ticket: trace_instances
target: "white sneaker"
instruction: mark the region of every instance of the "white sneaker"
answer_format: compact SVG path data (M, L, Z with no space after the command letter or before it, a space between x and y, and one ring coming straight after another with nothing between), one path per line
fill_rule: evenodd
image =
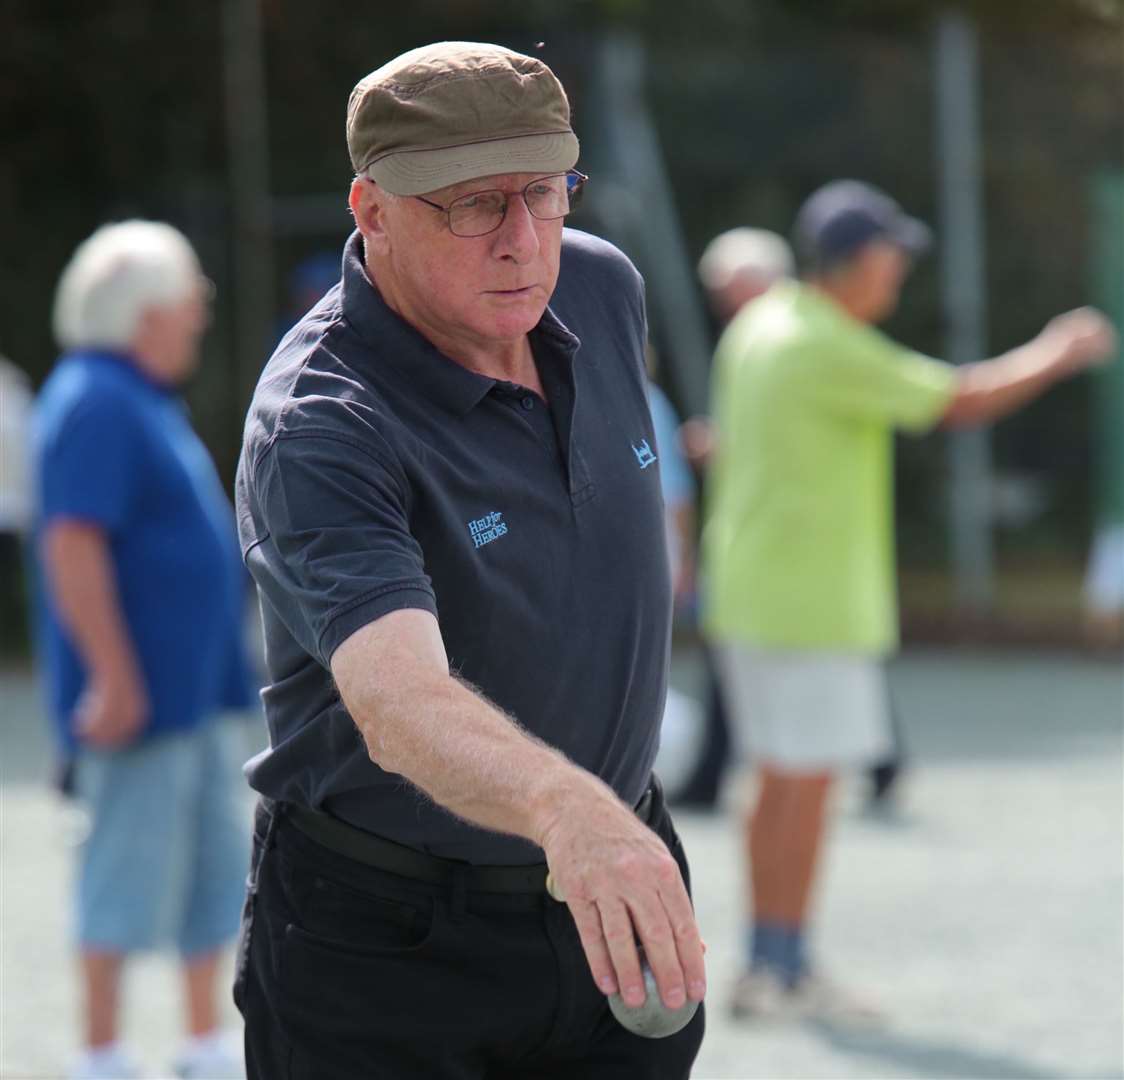
M69 1080L137 1080L141 1075L141 1071L135 1059L118 1044L114 1043L108 1046L84 1050L74 1063L68 1074Z
M841 987L836 983L817 972L809 972L799 978L795 985L785 991L791 1007L801 1017L828 1025L855 1030L869 1030L885 1026L886 1016L874 1003Z
M246 1075L241 1034L234 1031L221 1031L208 1036L191 1040L174 1063L174 1074L182 1080L245 1080Z
M765 968L753 968L740 975L731 992L729 1010L731 1018L737 1020L754 1020L777 1019L791 1013L788 993L775 973Z

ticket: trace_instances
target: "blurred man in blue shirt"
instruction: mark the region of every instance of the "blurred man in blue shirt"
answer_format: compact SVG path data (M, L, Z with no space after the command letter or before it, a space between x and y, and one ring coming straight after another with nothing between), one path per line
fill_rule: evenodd
M65 351L40 393L34 422L35 540L40 582L39 639L46 691L63 755L73 761L76 791L88 806L91 828L80 855L76 916L86 1003L86 1048L71 1075L90 1078L136 1076L136 1067L117 1041L120 974L126 955L174 940L184 960L190 1040L176 1068L179 1076L241 1076L241 1064L218 1028L215 988L220 948L237 932L246 844L237 799L238 747L215 714L249 704L239 633L244 582L230 508L207 452L193 431L176 389L196 368L198 342L206 326L209 286L186 239L168 225L136 221L101 228L79 247L59 281L54 328Z

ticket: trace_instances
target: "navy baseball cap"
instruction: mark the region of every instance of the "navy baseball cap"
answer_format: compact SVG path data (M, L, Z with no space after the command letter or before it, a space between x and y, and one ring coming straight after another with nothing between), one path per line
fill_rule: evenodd
M873 186L854 180L841 180L831 182L815 191L805 202L798 213L793 230L794 246L802 264L809 269L825 270L844 262L870 242L878 240L889 241L914 256L925 252L931 244L931 230L922 222L908 216L892 198Z

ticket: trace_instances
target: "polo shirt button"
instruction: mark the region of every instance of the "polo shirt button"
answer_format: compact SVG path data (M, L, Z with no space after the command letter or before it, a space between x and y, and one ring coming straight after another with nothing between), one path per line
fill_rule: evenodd
M528 394L522 398L521 403L522 406L525 410L530 411L534 408L534 397Z

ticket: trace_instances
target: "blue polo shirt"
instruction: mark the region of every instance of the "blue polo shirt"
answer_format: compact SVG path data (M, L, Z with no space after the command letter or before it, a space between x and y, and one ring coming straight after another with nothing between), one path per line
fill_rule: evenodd
M289 333L265 368L249 413L235 494L243 554L260 589L270 684L263 693L271 745L247 769L252 786L269 797L323 808L367 830L435 854L480 863L528 863L543 857L532 844L462 823L371 761L331 679L329 664L335 647L364 625L396 609L417 608L437 615L452 669L529 730L602 778L630 803L639 799L650 776L666 688L671 606L657 449L646 398L644 290L638 274L621 252L595 237L566 229L558 288L530 340L549 404L527 389L474 374L446 357L386 306L365 272L361 236L354 234L345 248L342 281Z
M100 526L108 538L119 601L143 673L151 709L144 735L192 728L214 709L248 704L239 630L244 579L230 506L208 453L192 429L179 396L147 378L127 356L89 350L63 355L44 385L35 407L33 449L37 500L36 541L54 519L76 519ZM73 711L88 679L82 661L54 605L38 562L38 635L48 700L63 746L74 749Z

